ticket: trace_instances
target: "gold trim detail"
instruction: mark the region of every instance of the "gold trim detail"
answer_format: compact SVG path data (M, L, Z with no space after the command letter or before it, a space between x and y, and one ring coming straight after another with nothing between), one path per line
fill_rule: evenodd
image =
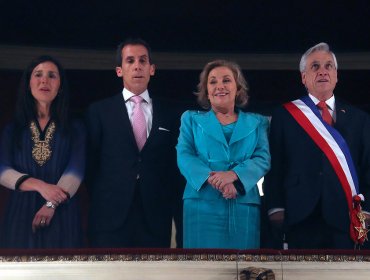
M39 166L43 165L51 158L52 152L50 144L51 139L52 140L55 130L56 126L54 122L51 122L47 128L46 131L44 140L40 140L40 133L35 122L33 120L30 124L30 128L32 136L32 139L34 143L32 150L32 156Z

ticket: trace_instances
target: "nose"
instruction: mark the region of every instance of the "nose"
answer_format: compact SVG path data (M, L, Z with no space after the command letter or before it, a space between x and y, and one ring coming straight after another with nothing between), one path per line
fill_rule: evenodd
M224 88L224 84L222 82L218 82L216 86L217 89L223 89Z
M41 76L41 81L42 83L46 83L48 81L48 77L46 75L42 75L44 76Z
M134 67L136 71L137 70L141 69L140 64L140 62L139 61L135 61L134 63Z
M328 70L324 67L320 67L318 73L319 75L324 76L328 74Z

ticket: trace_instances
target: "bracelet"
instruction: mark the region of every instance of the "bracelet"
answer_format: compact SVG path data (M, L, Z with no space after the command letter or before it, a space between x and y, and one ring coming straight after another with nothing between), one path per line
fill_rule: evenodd
M46 201L45 206L48 208L56 209L57 206L50 201Z
M15 191L22 191L19 189L21 184L26 180L32 176L26 174L22 176L18 178L18 179L15 184Z
M66 195L67 196L67 200L69 200L71 198L69 192L68 192L64 190L62 190Z

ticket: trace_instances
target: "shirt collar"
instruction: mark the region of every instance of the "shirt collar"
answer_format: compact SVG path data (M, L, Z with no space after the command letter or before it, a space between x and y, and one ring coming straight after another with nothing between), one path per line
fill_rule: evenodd
M125 88L124 88L122 92L125 103L126 102L133 96L135 95L135 94L131 92ZM144 92L139 95L140 96L148 103L150 103L150 99L148 90L145 90Z
M334 111L335 104L335 100L334 93L329 99L325 101L325 102L329 108L330 109ZM316 97L309 93L309 96L316 106L319 102L320 102Z

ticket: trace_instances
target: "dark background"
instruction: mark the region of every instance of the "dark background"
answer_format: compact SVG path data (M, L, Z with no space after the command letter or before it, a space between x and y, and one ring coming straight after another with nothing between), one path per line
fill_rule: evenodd
M1 23L1 41L22 44L98 48L110 48L126 37L134 35L145 37L157 51L187 51L192 50L208 52L218 51L265 52L302 52L310 46L324 40L332 45L336 51L370 51L369 34L369 4L367 0L351 1L263 1L245 0L241 1L229 0L145 1L141 0L131 1L120 0L94 1L78 1L74 0L54 1L39 1L35 0L21 1L1 1L0 19Z
M118 0L104 1L15 1L0 1L0 45L35 46L57 48L72 48L114 51L118 43L128 37L142 37L150 43L154 52L189 53L266 53L277 54L302 53L311 46L322 41L329 43L335 53L370 53L370 19L369 4L367 0L353 1L237 1L231 0L145 1L141 0L131 1ZM305 93L301 84L299 70L276 70L267 69L244 71L251 88L250 110L270 115L272 108L276 105ZM72 108L77 112L83 112L89 103L121 91L122 83L115 75L114 70L66 70L72 93ZM153 94L177 99L184 102L185 106L195 104L193 95L201 68L197 70L158 70L150 85ZM350 70L341 70L339 57L339 82L335 94L369 111L369 105L370 69ZM21 70L0 69L0 101L1 119L0 126L10 118Z

